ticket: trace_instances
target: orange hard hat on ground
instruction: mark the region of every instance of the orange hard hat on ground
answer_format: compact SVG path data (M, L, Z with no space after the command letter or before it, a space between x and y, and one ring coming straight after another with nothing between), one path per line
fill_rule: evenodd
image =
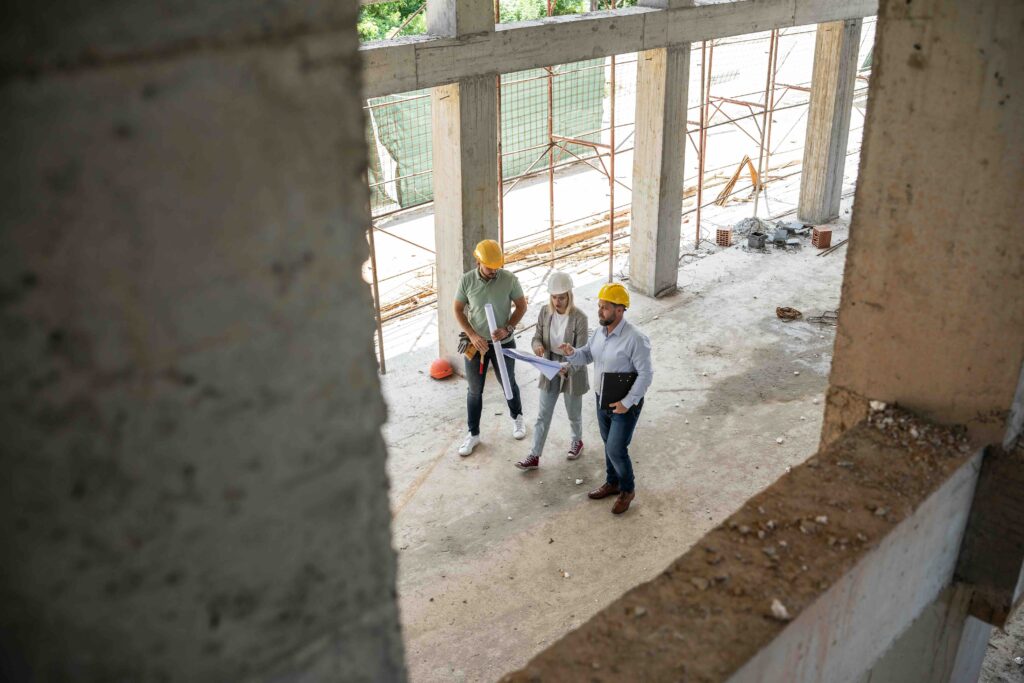
M442 379L451 376L453 373L453 369L450 363L446 360L442 358L438 358L431 363L430 370L431 377L435 379Z

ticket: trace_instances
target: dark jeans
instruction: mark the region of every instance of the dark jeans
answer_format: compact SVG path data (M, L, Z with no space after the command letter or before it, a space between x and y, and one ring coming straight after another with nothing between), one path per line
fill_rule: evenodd
M491 366L499 384L501 383L499 368L496 364L496 358L493 345L489 345L487 353L481 358L479 353L472 359L464 359L465 375L468 383L467 402L468 427L471 434L478 435L483 404L483 390L485 382L487 367ZM504 356L512 391L513 399L507 401L511 417L516 418L522 414L520 395L520 390L515 380L514 368L515 360ZM515 341L503 345L507 348L515 348Z
M625 413L617 414L609 409L602 409L598 397L597 408L597 418L602 439L605 444L606 468L606 482L612 486L618 486L622 492L632 492L635 487L633 470L628 451L629 445L644 403L643 398Z

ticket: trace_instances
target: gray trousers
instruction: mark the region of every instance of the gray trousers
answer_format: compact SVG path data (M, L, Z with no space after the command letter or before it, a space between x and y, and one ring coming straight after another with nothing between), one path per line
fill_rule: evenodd
M571 429L573 441L582 440L582 396L575 396L566 391L563 395L559 392L561 381L553 381L546 391L541 390L538 415L534 429L534 436L532 454L541 457L551 422L552 416L560 395L564 397L563 399Z

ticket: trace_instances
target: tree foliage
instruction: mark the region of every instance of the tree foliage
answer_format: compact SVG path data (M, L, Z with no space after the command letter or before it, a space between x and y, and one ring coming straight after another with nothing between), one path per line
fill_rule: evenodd
M424 0L394 0L394 1L361 6L357 29L361 40L367 42L389 38L412 15L423 5ZM500 23L510 23L537 19L548 15L546 0L502 0L500 10ZM590 10L590 0L554 0L553 15L557 16L582 13ZM397 35L416 35L426 33L425 9L412 19ZM618 0L615 5L620 8L636 5L636 0ZM609 8L609 0L600 0L598 6L603 9Z

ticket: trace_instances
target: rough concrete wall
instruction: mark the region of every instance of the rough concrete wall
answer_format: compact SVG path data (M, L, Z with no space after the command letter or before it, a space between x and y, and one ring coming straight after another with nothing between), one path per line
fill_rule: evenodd
M0 106L0 181L6 190L0 212L0 575L0 678L39 681L199 681L400 680L404 678L396 605L381 424L385 416L371 346L370 292L358 273L367 256L365 162L354 3L201 3L148 2L89 7L76 3L6 8Z
M882 1L876 41L876 58L849 249L823 439L827 442L864 415L866 398L897 401L940 422L967 424L977 442L1000 442L1024 353L1024 245L1021 232L1024 177L1024 4L1017 2L950 0Z
M977 672L980 666L979 652L983 657L992 627L975 619L964 616L972 597L972 589L964 584L952 584L921 612L910 626L896 639L885 653L854 683L940 683L971 683L977 680Z

